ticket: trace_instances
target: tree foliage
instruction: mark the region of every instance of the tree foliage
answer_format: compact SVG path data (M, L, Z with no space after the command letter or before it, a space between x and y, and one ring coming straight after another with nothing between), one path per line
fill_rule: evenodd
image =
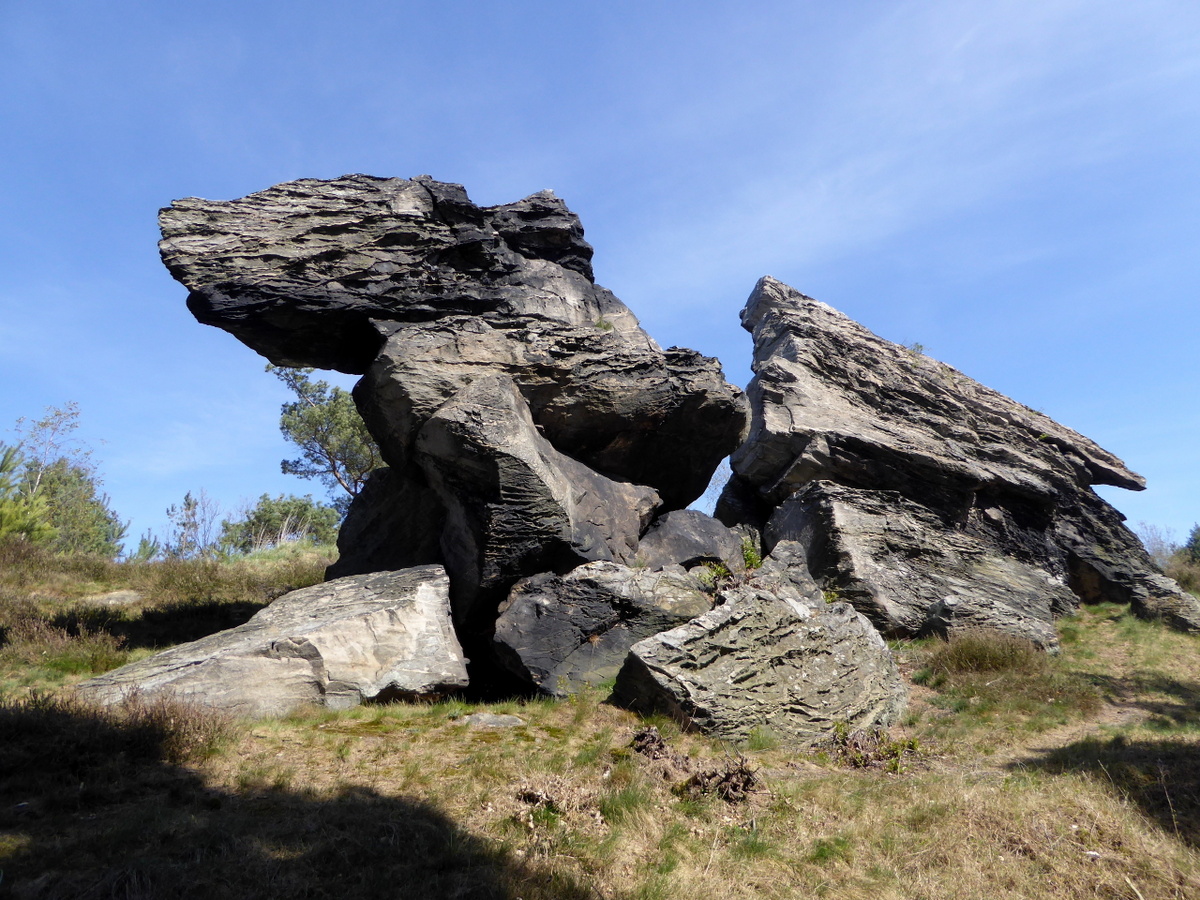
M41 419L31 422L23 418L17 421L16 430L21 439L20 445L22 470L15 490L41 511L54 534L44 531L42 539L56 552L96 554L111 557L118 555L127 526L111 508L109 497L100 490L101 482L89 447L75 436L79 423L79 409L77 403L70 402L62 407L48 407Z
M281 461L282 472L320 481L331 493L335 507L343 515L350 502L361 490L369 473L383 465L378 450L354 404L352 396L344 389L311 379L313 368L285 368L268 365L266 369L282 381L297 398L281 407L280 429L284 437L301 450L299 458Z
M219 513L219 505L202 489L198 494L186 493L181 504L171 506L165 511L171 525L165 540L161 544L161 552L172 559L215 558L218 554L216 524ZM143 553L143 547L139 546L138 554Z
M280 494L274 497L264 493L253 508L248 510L240 520L222 520L219 544L224 552L250 552L294 541L307 540L320 544L334 543L341 514L332 506L319 503L310 494L303 497Z
M31 496L21 490L21 473L24 461L18 448L0 444L0 539L15 538L38 543L49 542L57 536L57 530L50 524L48 511L43 500L39 497Z
M1188 540L1179 551L1190 565L1200 565L1200 523L1193 526Z

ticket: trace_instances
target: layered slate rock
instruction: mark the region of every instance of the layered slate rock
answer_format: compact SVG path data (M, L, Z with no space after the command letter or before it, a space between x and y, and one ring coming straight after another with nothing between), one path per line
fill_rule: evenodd
M540 574L518 582L501 608L496 625L495 640L501 662L513 673L548 694L560 696L615 678L633 643L683 623L710 610L713 600L697 579L680 571L653 571L645 567L633 568L610 562L594 562L578 567L566 575Z
M411 467L398 471L384 466L370 473L360 493L353 500L337 536L338 559L326 569L326 580L364 573L393 570L437 563L442 559L440 543L447 512L439 496L427 482L419 468Z
M415 447L422 467L446 502L447 514L441 550L455 582L455 614L460 623L472 619L477 593L506 586L527 572L566 571L585 562L599 560L632 561L640 535L661 501L651 488L610 480L559 452L540 435L518 390L507 375L481 377L462 389L432 415L419 434Z
M614 701L635 711L670 715L684 726L727 740L746 741L755 731L764 730L801 745L812 744L828 736L840 722L853 729L890 725L903 711L907 697L891 652L872 625L848 603L825 603L786 586L781 578L755 580L721 593L722 604L688 623L634 644L617 678Z
M989 628L1027 638L1042 649L1057 650L1058 642L1053 619L1073 611L1079 601L1066 584L1037 567L1000 553L981 539L945 526L939 517L895 492L853 489L820 480L807 484L780 506L767 525L767 543L787 540L804 548L806 565L823 574L828 588L863 612L886 635L944 634L958 628Z
M1117 512L1090 489L1096 483L1141 490L1145 481L1089 439L916 351L881 339L837 311L773 279L762 278L747 303L741 322L755 336L754 378L748 390L753 410L750 437L731 457L733 474L716 511L727 524L743 522L765 530L767 549L782 538L804 543L809 565L825 586L845 591L858 607L891 633L912 634L958 624L989 624L1050 646L1051 619L1072 606L1064 587L1083 600L1131 601L1136 612L1189 629L1200 629L1200 604L1160 574Z
M670 509L685 506L703 492L710 474L742 438L749 411L743 394L723 380L718 361L681 348L660 349L619 299L593 282L590 248L577 217L549 191L497 207L477 207L460 186L421 177L411 180L352 175L330 181L304 180L283 184L235 201L180 200L160 213L162 258L174 276L189 288L188 306L201 322L223 328L278 365L311 365L369 375L354 394L388 464L403 470L417 432L433 408L482 371L507 374L517 383L539 427L558 449L613 478L648 485L658 490Z
M513 379L541 432L557 449L596 470L632 482L654 486L670 509L684 506L705 490L703 480L721 457L735 446L746 420L741 395L725 383L713 361L679 347L662 351L646 336L631 335L595 325L573 326L535 322L500 329L481 317L452 316L391 334L355 391L356 401L392 467L405 465L419 429L432 413L467 384L486 374L504 374Z
M467 686L466 661L451 625L447 574L438 566L426 566L331 581L282 596L241 626L179 646L105 674L79 686L81 695L105 703L118 702L134 691L143 696L164 694L247 717L278 716L304 705L322 705L340 710L368 700L436 698Z

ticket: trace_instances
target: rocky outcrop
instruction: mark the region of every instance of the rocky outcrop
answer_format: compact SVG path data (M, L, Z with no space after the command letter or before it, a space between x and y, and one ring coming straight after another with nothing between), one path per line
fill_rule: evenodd
M472 619L479 593L504 588L528 572L567 571L584 562L599 560L631 561L640 536L660 502L656 493L648 487L613 481L555 450L539 433L510 377L499 375L480 378L462 389L432 415L420 433L416 447L422 466L448 507L442 542L443 555L454 582L455 614L460 623Z
M713 600L696 578L680 572L632 568L610 562L592 562L563 575L543 574L519 581L500 610L494 633L500 659L514 674L550 695L565 695L579 690L582 686L599 684L615 677L633 643L683 623L710 610Z
M767 550L783 538L804 544L808 565L824 586L841 592L889 634L917 634L965 625L986 625L1026 636L1043 646L1053 646L1052 618L1074 607L1078 599L1131 601L1136 611L1191 629L1200 628L1200 604L1159 574L1118 513L1090 489L1096 483L1141 490L1144 480L1093 442L919 352L882 340L835 310L766 277L755 288L742 315L743 325L754 334L754 378L748 390L753 410L750 437L731 457L733 476L716 510L719 518L764 529Z
M188 305L199 321L225 329L276 364L313 366L369 375L355 395L389 465L402 469L422 420L464 383L483 371L508 374L518 385L539 427L559 450L614 478L653 486L671 509L685 506L703 492L712 471L742 438L748 413L744 395L724 381L717 361L677 347L662 351L619 299L592 281L591 251L577 217L548 191L505 206L477 207L460 186L422 177L411 180L354 175L328 181L304 180L282 184L235 201L180 200L160 213L162 258L173 275L190 289Z
M730 741L744 741L759 729L801 745L813 744L829 736L839 722L853 729L891 724L905 708L906 696L894 659L876 629L847 603L825 603L784 587L779 580L764 582L753 579L738 588L720 592L722 604L692 621L634 644L616 680L614 701L638 712L668 714L682 725Z
M225 203L188 198L161 212L163 261L189 291L188 306L200 321L225 329L276 364L316 366L363 374L353 396L391 471L356 502L341 542L345 554L330 574L349 575L393 564L444 563L450 571L456 622L485 640L496 606L516 579L543 571L561 571L590 560L629 561L656 508L681 509L702 493L712 472L744 435L749 408L742 392L724 381L717 361L680 348L661 349L620 301L593 281L590 248L577 218L548 191L502 207L477 207L460 186L421 177L410 181L354 175L329 181L301 180Z
M817 480L803 487L780 506L767 525L767 543L790 540L804 548L806 566L823 575L827 589L865 614L886 635L944 634L953 629L982 626L1027 638L1043 649L1056 650L1058 645L1053 619L1074 610L1078 601L1066 584L1039 568L1004 555L976 537L946 527L939 517L895 492L859 490Z
M241 626L174 648L100 676L77 687L84 697L106 703L118 702L133 691L147 697L162 693L246 717L278 716L304 705L322 705L340 710L370 700L436 698L467 686L466 662L451 625L448 578L439 566L427 566L332 581L282 596Z

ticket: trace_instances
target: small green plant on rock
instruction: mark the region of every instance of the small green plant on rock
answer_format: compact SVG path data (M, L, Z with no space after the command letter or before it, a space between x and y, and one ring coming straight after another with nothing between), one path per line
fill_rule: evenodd
M760 568L764 562L757 542L752 539L748 536L743 536L741 540L741 547L744 565L749 570L754 570Z

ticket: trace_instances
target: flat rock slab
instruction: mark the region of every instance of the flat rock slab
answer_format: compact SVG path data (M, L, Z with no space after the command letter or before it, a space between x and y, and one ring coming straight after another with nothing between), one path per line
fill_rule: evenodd
M107 606L124 606L136 604L142 600L142 593L132 590L117 590L104 593L87 596L81 599L82 603Z
M563 696L616 677L631 646L641 639L676 626L710 610L713 601L697 579L685 573L632 568L610 562L592 562L563 575L545 574L524 579L515 585L508 600L501 606L494 639L499 659L513 673L550 695Z
M686 624L634 644L618 676L613 700L637 712L669 714L684 726L730 741L745 742L757 728L802 745L813 744L830 734L838 722L855 729L890 724L905 708L906 694L891 652L872 625L847 603L805 604L751 586L724 595L727 602Z
M284 595L240 626L171 649L92 679L77 688L82 696L105 703L119 702L130 693L165 694L246 717L280 716L306 704L345 709L367 700L437 698L467 685L466 663L451 624L447 576L440 566L426 566L335 580Z
M469 715L457 720L462 724L482 728L499 728L518 727L526 724L524 719L516 715L498 714L482 712Z

